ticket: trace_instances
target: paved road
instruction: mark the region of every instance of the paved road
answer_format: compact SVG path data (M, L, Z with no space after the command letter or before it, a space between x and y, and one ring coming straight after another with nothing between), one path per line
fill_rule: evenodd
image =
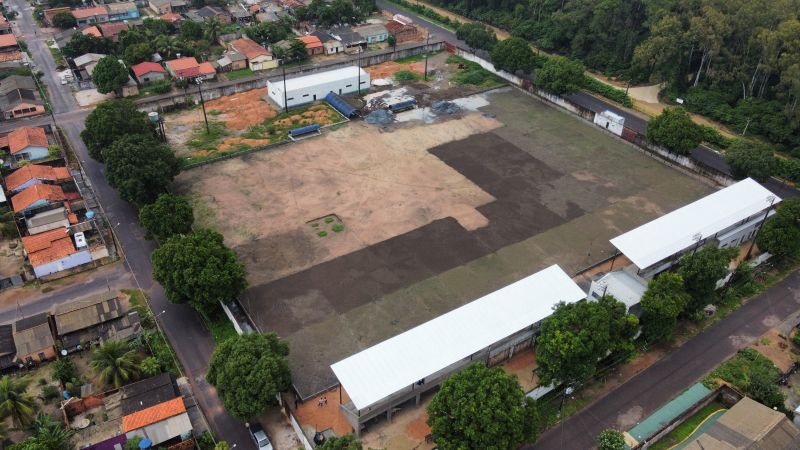
M421 24L431 32L433 37L441 39L464 48L468 48L467 44L463 41L459 40L454 33L432 22L426 18L400 9L394 5L384 0L376 0L377 7L383 10L389 11L395 14L401 14L412 19L416 23Z
M16 24L23 38L27 42L35 64L46 74L42 79L47 86L55 118L71 142L118 238L126 255L125 266L134 276L140 287L149 295L153 309L166 312L158 317L159 323L172 344L183 367L193 386L196 398L212 428L219 439L226 441L233 447L251 450L254 446L243 424L226 413L213 388L205 383L204 374L214 346L211 337L194 311L189 307L167 303L162 287L151 278L152 268L149 257L155 246L154 242L145 240L143 230L138 226L136 210L126 202L108 185L103 172L103 166L88 158L88 152L80 137L87 111L80 109L68 86L62 86L55 72L55 65L44 38L40 37L31 15L33 9L22 0L10 0L11 7L20 12ZM23 122L27 124L35 124L46 119L38 118Z
M719 364L756 339L770 328L776 326L800 309L800 273L796 271L772 288L753 299L726 318L718 322L660 361L564 422L563 427L557 427L545 433L535 445L523 447L527 449L585 449L594 447L596 436L604 429L611 427L627 430L694 383Z

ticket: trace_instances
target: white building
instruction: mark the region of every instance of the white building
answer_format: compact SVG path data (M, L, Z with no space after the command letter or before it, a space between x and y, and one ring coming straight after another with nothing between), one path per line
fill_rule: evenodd
M421 394L437 386L446 378L474 361L483 361L491 365L511 357L515 352L533 346L540 322L552 313L552 308L560 302L573 303L587 296L558 265L543 270L362 351L332 365L332 369L340 383L340 394L343 388L351 400L345 403L340 395L340 407L357 434L365 422L384 413L391 419L393 409L413 398L418 405Z
M613 246L633 264L621 270L607 274L592 282L589 293L593 299L606 293L613 295L630 307L637 303L636 294L643 293L648 280L677 264L682 256L689 252L706 245L715 245L719 247L736 247L754 238L765 218L774 213L773 207L781 201L779 197L752 179L748 178L656 219L610 240ZM638 282L639 288L634 287Z
M624 117L607 110L605 111L596 113L594 119L595 124L621 137L624 127Z
M283 78L268 81L268 97L282 108L285 107L284 100L292 107L324 99L329 92L333 92L342 95L350 94L359 90L359 82L362 92L366 92L370 85L369 73L356 66L349 66L343 68L287 79L285 83L285 94Z

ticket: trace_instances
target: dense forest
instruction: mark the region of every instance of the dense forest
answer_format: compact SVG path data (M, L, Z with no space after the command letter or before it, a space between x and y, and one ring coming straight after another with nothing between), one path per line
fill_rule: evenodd
M533 43L543 50L581 60L589 68L633 82L664 81L668 83L667 96L684 98L688 109L706 115L727 125L735 132L761 135L785 150L800 148L800 0L429 0L434 4L468 17L500 27Z

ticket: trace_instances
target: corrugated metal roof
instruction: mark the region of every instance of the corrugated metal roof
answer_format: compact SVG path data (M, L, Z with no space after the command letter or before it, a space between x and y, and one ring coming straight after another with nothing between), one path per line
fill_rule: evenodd
M641 269L647 268L658 262L683 251L696 243L695 235L699 235L704 239L712 237L717 233L767 208L771 204L767 197L774 196L776 205L781 199L752 179L748 178L685 206L610 240L613 245Z
M367 349L330 366L358 410L363 409L489 346L542 320L550 315L555 304L562 301L569 303L578 301L586 295L558 265L543 270Z
M366 81L366 85L369 86L370 81L368 73L362 69L360 69L356 66L349 66L343 68L315 73L286 80L286 90L290 93L296 90L310 89L316 86L347 79L357 79L359 75L359 70L361 73L361 81ZM269 81L273 87L282 90L283 86L282 80Z
M121 316L123 312L115 293L111 293L107 292L60 305L55 308L54 316L59 336L69 333L103 323Z

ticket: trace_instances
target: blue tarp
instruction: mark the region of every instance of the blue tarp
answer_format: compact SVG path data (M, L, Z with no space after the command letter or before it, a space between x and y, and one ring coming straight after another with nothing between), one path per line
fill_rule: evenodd
M139 442L139 449L145 450L143 449L149 449L152 445L152 441L147 438L145 438Z
M289 133L290 137L295 137L314 132L320 129L320 124L313 124L303 127L292 129Z
M337 94L333 92L329 92L326 96L324 100L344 116L348 118L352 117L356 114L356 110Z
M417 104L416 100L412 99L413 100L408 100L389 105L390 111L395 112L414 108Z

